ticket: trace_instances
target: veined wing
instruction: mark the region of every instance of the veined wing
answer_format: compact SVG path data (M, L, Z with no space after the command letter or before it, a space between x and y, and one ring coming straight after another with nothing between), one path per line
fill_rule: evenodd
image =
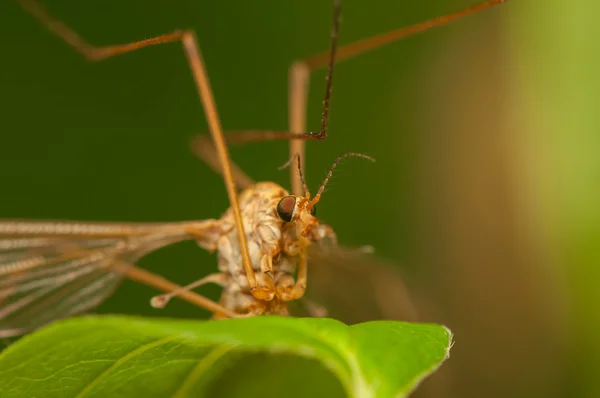
M140 223L95 223L52 221L0 220L0 337L19 335L57 319L71 316L96 306L108 297L123 279L127 264L133 264L145 255L160 248L180 241L194 239L207 249L218 234L218 226L215 220L192 222L152 224Z
M335 245L326 247L317 244L309 246L308 257L308 279L307 290L305 298L325 308L328 316L350 324L380 319L389 319L413 321L417 318L416 310L404 281L398 269L391 264L374 255L359 249L348 249Z

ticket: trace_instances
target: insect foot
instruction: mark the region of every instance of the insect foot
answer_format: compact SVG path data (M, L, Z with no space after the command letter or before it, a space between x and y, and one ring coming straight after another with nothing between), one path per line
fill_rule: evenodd
M287 287L278 289L278 296L281 300L286 301L291 301L301 299L304 294L307 287L303 284L298 284L292 287Z
M290 275L286 275L277 281L277 296L280 300L287 301L297 300L303 296L306 288L306 285L303 283L296 283Z
M275 290L271 287L259 286L257 286L251 289L251 291L252 295L258 300L267 301L271 301L275 296Z

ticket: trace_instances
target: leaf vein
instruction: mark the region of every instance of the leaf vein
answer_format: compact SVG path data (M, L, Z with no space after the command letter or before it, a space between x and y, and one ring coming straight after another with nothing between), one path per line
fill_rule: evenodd
M224 345L220 345L211 350L206 356L201 359L196 366L194 366L184 380L180 388L173 394L172 398L183 398L187 396L187 394L208 368L216 363L220 359L233 349L236 346Z
M156 347L166 343L176 338L178 336L168 336L143 345L124 355L120 358L114 362L115 363L99 375L78 394L75 398L81 398L86 395L113 371L129 360L143 353L148 350Z

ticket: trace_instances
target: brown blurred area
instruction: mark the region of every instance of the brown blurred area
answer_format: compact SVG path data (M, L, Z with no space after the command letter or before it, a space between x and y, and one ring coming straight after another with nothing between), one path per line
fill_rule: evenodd
M420 305L422 320L442 322L455 333L455 343L449 360L415 395L421 397L555 397L564 396L567 378L569 329L564 278L560 277L552 247L546 244L544 234L535 223L535 198L529 197L527 168L523 167L520 151L536 152L536 146L524 148L526 133L515 119L510 52L500 21L492 16L480 20L469 30L447 36L446 40L425 64L432 65L423 72L424 82L418 99L431 114L419 139L419 188L415 193L419 204L417 242L420 286L415 289L418 296L424 299Z

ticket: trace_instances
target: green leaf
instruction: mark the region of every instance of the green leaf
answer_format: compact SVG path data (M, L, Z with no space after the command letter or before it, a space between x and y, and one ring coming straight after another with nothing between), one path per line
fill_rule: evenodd
M56 323L24 338L6 349L0 356L0 397L146 397L287 396L316 396L391 397L406 396L426 376L435 370L448 356L452 336L449 330L440 325L384 321L369 322L351 326L329 319L261 317L212 321L193 321L112 316L75 318Z

